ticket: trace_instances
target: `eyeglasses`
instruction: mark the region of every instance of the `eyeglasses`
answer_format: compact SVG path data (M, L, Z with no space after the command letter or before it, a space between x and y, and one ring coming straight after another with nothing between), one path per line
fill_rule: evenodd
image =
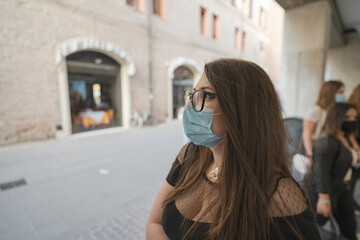
M192 107L196 112L200 112L202 111L204 107L205 101L210 101L215 98L216 98L217 95L214 93L208 92L204 90L197 90L192 93L188 92L190 91L185 91L184 94L184 105L190 101L191 100Z

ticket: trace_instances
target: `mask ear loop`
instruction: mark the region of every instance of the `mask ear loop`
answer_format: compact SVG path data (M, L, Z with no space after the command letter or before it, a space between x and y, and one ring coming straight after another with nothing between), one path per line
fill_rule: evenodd
M221 112L219 113L207 113L213 115L211 116L223 115L223 113ZM209 109L205 108L202 110L207 109L207 110Z
M224 113L213 113L210 115L214 116L221 115ZM192 103L190 101L185 104L186 105L190 105L188 106L192 107ZM204 108L203 107L203 109L204 109Z

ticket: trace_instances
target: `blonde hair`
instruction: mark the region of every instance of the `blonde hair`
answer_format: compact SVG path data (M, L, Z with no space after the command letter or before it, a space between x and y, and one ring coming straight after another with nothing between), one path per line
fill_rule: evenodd
M321 87L319 94L319 96L316 103L319 106L323 109L327 110L335 101L335 96L337 91L344 85L341 81L332 80L330 81L324 82Z

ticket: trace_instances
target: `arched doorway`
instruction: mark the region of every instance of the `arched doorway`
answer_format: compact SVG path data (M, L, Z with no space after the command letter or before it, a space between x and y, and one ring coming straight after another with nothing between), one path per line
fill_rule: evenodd
M173 118L176 119L178 118L179 108L181 112L181 110L184 105L184 91L187 91L192 92L193 85L194 81L194 75L190 69L184 66L180 66L174 70L173 79Z
M121 87L120 71L121 65L116 61L110 57L102 53L94 51L80 51L75 53L71 54L66 57L67 75L69 92L70 111L71 115L72 133L76 133L113 127L122 125L121 118L122 109L121 98Z

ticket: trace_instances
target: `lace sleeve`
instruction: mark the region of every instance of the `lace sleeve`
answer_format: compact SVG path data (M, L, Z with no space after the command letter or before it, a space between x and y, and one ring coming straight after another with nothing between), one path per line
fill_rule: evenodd
M314 215L310 210L306 198L299 185L291 177L279 179L275 192L271 201L269 211L270 211L270 215L274 220L274 226L271 239L299 239L303 240L308 239L317 240L321 240L315 221Z
M282 178L278 179L278 182L270 204L269 210L270 212L270 216L275 217L282 217L291 216L303 213L308 207L306 199L300 187L292 178L288 177L289 178Z

